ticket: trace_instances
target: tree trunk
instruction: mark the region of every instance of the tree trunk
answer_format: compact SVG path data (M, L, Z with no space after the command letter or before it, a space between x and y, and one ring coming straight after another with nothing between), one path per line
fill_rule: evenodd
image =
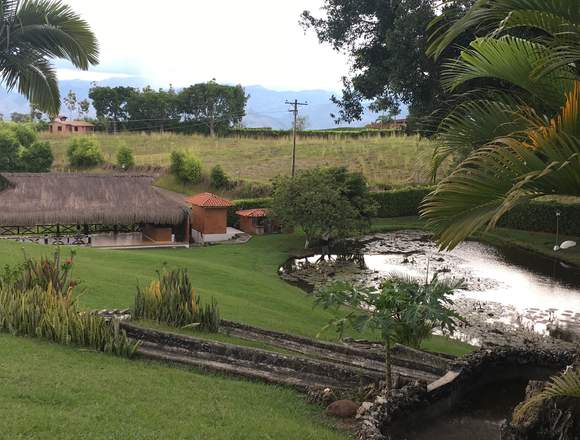
M386 375L385 379L386 381L386 385L387 397L391 396L392 388L392 381L391 358L391 342L386 340L385 345L385 357Z

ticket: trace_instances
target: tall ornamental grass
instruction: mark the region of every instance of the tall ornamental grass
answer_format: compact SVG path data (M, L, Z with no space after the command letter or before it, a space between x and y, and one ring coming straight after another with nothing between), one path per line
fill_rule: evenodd
M197 327L207 331L218 332L220 319L218 305L213 298L210 304L202 305L200 297L196 295L186 270L179 269L175 270L158 272L158 279L152 281L148 287L141 289L138 285L134 306L133 315L135 319L147 319L177 327Z

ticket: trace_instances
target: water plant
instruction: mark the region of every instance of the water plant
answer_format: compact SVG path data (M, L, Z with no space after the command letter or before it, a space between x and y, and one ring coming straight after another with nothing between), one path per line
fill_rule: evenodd
M158 279L151 282L149 286L143 289L138 286L134 304L133 315L135 319L147 319L177 327L194 326L209 331L218 332L220 319L218 305L213 299L210 304L202 305L200 298L192 287L190 278L186 270L182 269L158 271Z

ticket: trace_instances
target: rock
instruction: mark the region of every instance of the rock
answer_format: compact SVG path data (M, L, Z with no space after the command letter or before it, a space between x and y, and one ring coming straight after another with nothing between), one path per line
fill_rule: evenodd
M358 408L356 416L357 419L363 417L370 409L373 405L373 403L371 402L363 402L359 408Z
M329 405L326 410L327 414L335 417L344 418L351 418L355 416L359 408L358 404L351 400L338 400Z

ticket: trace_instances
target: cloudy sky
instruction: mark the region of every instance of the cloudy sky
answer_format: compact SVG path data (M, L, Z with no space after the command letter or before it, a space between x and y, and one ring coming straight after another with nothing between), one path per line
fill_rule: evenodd
M348 70L347 58L320 44L312 31L306 33L298 23L300 14L305 9L317 12L323 0L166 0L162 1L144 0L65 0L90 23L97 35L101 48L100 65L88 72L73 72L64 63L59 63L61 79L80 78L94 80L104 79L112 74L143 76L155 86L167 86L170 82L177 87L214 78L219 82L252 85L258 84L272 89L283 90L321 89L340 90L340 79Z

